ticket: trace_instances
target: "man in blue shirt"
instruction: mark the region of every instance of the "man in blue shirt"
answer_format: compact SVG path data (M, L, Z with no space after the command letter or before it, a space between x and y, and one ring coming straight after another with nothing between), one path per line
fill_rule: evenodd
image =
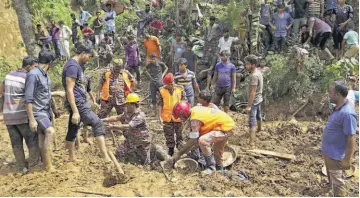
M62 85L66 91L66 95L65 106L70 113L68 125L68 131L66 137L66 147L69 151L69 161L77 161L74 151L75 144L74 142L76 138L78 131L80 127L80 120L85 125L91 125L93 132L93 136L95 137L101 153L105 160L106 161L111 161L107 153L104 136L105 136L105 130L103 122L91 109L91 106L89 102L87 97L87 93L84 86L85 78L83 69L81 65L85 66L93 55L92 49L88 47L83 43L79 43L76 47L76 55L65 64L62 76Z
M235 66L231 63L229 61L229 56L230 56L229 52L225 50L220 53L221 58L221 62L216 65L215 70L215 71L212 83L213 92L215 92L213 100L213 103L218 106L219 106L220 102L224 96L224 112L228 113L229 109L229 106L231 94L235 92L236 86L236 70Z
M26 109L29 120L29 124L31 131L38 132L39 138L39 146L41 150L44 164L45 164L45 170L50 171L52 170L51 152L51 145L53 142L53 138L55 130L52 121L53 121L51 103L52 103L51 96L51 81L47 73L51 67L51 63L55 60L55 54L45 48L44 50L40 51L38 61L39 65L30 71L27 75L25 83L25 96L24 101L26 105Z
M355 137L357 125L357 116L354 107L350 104L346 98L348 94L348 90L346 86L339 83L329 86L329 92L330 102L336 104L334 111L330 114L329 121L326 126L323 133L321 150L324 155L329 181L333 190L334 196L338 197L342 196L346 196L345 180L343 171L349 169L351 164L351 160L356 148L356 137Z

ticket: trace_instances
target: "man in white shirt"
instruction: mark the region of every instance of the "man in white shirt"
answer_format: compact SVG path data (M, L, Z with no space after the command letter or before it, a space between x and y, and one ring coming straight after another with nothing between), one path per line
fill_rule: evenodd
M231 49L230 51L233 42L235 42L239 40L238 37L230 37L229 34L229 30L230 29L224 28L223 33L223 38L222 36L219 40L218 49L218 60L220 60L219 54L223 51L227 51L230 55L231 57Z
M116 31L115 26L115 22L116 12L112 9L112 5L111 4L107 4L106 6L107 8L107 12L105 14L105 18L107 29L107 33L111 34L115 34Z
M63 24L65 23L62 21L59 22L60 28L60 48L61 54L63 54L64 55L66 60L70 59L69 41L70 38L72 34L72 30L67 26Z

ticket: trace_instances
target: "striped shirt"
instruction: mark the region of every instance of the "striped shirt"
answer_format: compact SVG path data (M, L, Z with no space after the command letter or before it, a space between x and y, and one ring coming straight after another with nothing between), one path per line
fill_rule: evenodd
M183 73L182 73L179 71L175 73L175 80L176 84L180 85L185 86L191 85L196 80L194 72L193 72L188 69L186 71L186 76L184 77Z
M4 96L4 104L3 108L4 120L6 125L16 125L21 124L28 123L28 118L24 101L25 91L25 81L27 73L23 70L19 69L19 70L8 73L5 77L4 83L5 87Z

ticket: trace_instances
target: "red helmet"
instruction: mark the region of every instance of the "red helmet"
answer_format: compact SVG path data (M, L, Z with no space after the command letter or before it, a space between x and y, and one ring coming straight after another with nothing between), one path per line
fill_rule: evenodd
M168 73L167 76L166 74L163 80L163 83L166 85L170 84L174 82L174 77L172 73Z
M181 117L186 118L190 115L190 111L191 107L189 106L191 106L189 102L185 101L180 101L176 103L173 109L173 112L172 113L174 117L175 118L177 119Z

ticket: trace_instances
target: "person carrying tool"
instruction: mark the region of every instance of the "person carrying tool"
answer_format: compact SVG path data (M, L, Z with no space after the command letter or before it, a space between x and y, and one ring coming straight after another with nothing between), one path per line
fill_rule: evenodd
M223 170L223 162L222 157L224 150L224 148L229 138L233 135L234 131L235 123L233 119L226 113L218 109L201 106L196 106L190 109L190 105L188 102L180 101L174 107L172 111L172 116L176 119L180 119L181 121L190 120L191 124L191 130L189 133L189 139L180 151L174 154L170 161L175 162L180 159L181 156L186 153L194 146L198 144L205 158L206 164L206 169L201 173L206 174L210 174L216 170Z
M146 122L146 117L145 113L140 110L140 98L138 94L134 93L131 93L127 95L125 103L126 103L126 108L125 113L119 116L115 116L103 119L104 122L113 122L120 121L121 124L114 125L108 124L107 128L118 130L122 130L124 135L125 139L117 149L116 152L116 157L120 160L126 159L128 161L135 162L143 164L150 164L151 134L147 127Z
M101 106L100 111L98 115L101 119L107 117L111 111L114 106L118 115L122 114L124 111L124 105L125 105L124 101L127 94L131 92L131 91L135 86L135 80L133 76L126 70L124 70L124 65L122 59L113 59L113 67L111 70L107 71L102 74L98 88L97 99L101 101Z
M181 132L182 132L182 124L180 119L175 119L172 115L172 110L175 104L180 101L185 99L185 94L184 89L182 86L174 84L174 77L171 72L164 77L163 82L164 86L160 88L159 101L158 103L159 107L159 115L160 115L159 119L163 126L164 133L168 149L168 153L171 157L174 153L175 144L178 149L181 147L181 143L183 139Z

